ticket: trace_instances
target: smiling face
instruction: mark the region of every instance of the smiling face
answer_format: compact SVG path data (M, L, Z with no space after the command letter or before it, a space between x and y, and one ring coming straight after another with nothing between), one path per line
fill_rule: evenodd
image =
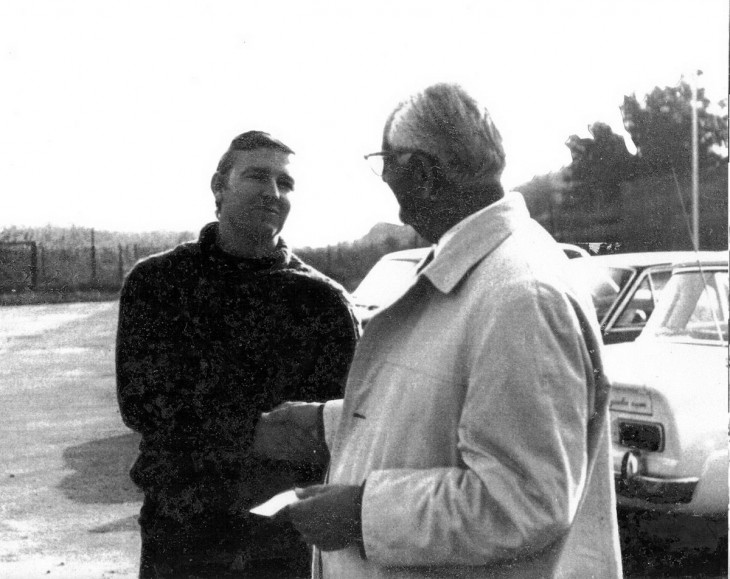
M221 177L214 191L217 204L221 235L230 243L240 243L239 240L248 239L274 248L290 210L289 194L294 190L294 179L290 171L290 154L273 149L260 148L248 151L233 151L230 168L226 174Z

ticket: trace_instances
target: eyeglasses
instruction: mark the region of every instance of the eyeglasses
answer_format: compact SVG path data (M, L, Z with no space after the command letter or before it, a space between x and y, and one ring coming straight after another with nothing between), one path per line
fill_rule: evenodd
M383 175L387 162L391 162L394 157L398 163L406 163L411 154L418 152L417 150L402 149L397 151L381 151L372 153L364 156L374 174L380 177Z

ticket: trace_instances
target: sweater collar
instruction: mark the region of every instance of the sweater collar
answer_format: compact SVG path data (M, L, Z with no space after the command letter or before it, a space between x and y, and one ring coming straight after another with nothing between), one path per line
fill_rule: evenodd
M292 258L292 253L284 240L280 237L276 249L270 254L261 258L245 258L232 255L222 250L217 242L219 222L212 222L204 226L200 233L198 242L202 253L211 259L243 269L250 270L277 269L288 266Z
M449 293L461 280L473 266L497 248L520 225L530 219L524 199L518 192L507 193L503 198L463 220L443 236L438 245L433 261L424 268L422 274L426 277L443 293Z

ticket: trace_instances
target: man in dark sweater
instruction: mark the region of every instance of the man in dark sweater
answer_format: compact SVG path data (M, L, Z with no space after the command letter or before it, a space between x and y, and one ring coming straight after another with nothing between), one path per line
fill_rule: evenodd
M265 459L252 452L253 433L259 414L288 399L319 401L340 397L359 331L345 290L294 256L279 235L289 212L294 183L290 163L292 150L266 133L253 130L234 139L212 178L218 221L204 226L198 240L140 261L128 275L121 294L117 346L117 392L123 422L142 435L139 454L130 477L145 493L140 518L142 542L140 578L308 577L308 548L287 523L249 515L248 508L289 487L322 481L323 467L309 467Z

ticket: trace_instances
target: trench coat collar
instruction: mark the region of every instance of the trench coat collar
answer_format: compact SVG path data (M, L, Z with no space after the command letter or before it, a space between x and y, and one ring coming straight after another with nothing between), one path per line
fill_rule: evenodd
M448 294L474 266L493 251L522 224L526 223L530 218L524 199L520 193L510 192L498 201L469 216L444 235L437 246L434 259L420 272L442 293Z

